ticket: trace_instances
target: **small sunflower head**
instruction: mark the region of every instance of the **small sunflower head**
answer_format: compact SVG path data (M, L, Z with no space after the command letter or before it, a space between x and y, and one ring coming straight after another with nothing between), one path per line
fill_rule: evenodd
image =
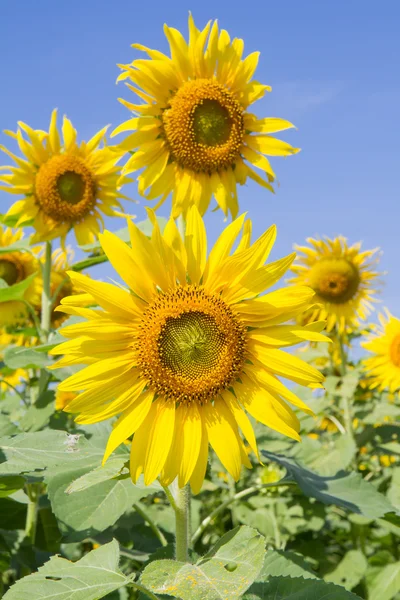
M309 285L315 292L315 302L319 304L307 313L303 318L310 322L321 319L326 319L328 332L336 327L341 333L349 333L351 329L362 321L366 319L371 310L371 303L376 302L375 296L379 289L379 273L375 270L378 257L375 250L360 252L361 244L348 245L346 239L340 236L334 239L308 239L309 245L296 247L299 253L297 261L291 268L295 275L290 281L295 284Z
M17 165L9 167L10 174L0 175L0 182L7 184L0 187L2 190L23 195L24 199L17 202L10 209L6 216L17 220L17 226L32 224L36 231L33 242L60 237L63 243L68 232L73 228L80 246L93 243L102 227L102 212L108 216L119 216L119 211L123 211L118 199L124 197L119 193L120 188L127 180L123 177L117 164L124 152L115 147L101 147L101 142L105 144L106 128L100 131L88 142L77 143L77 133L68 119L64 117L62 128L63 141L61 141L57 125L57 111L54 110L51 118L49 132L36 131L20 121L17 133L7 132L17 140L20 149L27 159L23 160L2 146L3 151L13 159Z

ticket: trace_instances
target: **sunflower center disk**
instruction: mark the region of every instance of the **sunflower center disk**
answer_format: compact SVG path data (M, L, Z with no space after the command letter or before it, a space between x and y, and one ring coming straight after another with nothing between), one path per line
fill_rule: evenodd
M310 286L326 301L337 304L341 304L350 301L356 294L358 290L360 282L360 276L356 267L345 259L323 259L312 268L310 275Z
M400 367L400 334L399 334L397 335L396 335L391 344L390 349L390 355L392 362L395 366Z
M230 91L220 84L208 79L200 79L187 82L173 96L164 112L162 117L164 133L169 146L172 158L183 168L187 168L199 172L211 173L232 165L240 155L244 134L243 109Z
M51 158L41 166L36 178L35 191L36 199L44 212L58 222L74 223L86 216L94 206L96 198L96 186L91 173L83 160L77 156L67 155L58 155Z
M3 279L9 285L15 284L18 280L19 276L19 272L17 266L13 262L6 260L0 260L0 279Z
M145 313L141 326L137 344L138 362L144 376L155 391L165 397L188 403L195 400L201 403L211 400L222 390L230 386L239 375L244 363L246 329L228 307L220 298L209 295L199 286L188 286L159 296Z

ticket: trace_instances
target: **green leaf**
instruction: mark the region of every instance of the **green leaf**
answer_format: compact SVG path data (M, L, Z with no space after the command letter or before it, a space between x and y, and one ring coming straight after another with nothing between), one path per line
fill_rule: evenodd
M65 432L53 430L46 430L33 433L29 432L3 438L0 441L0 474L18 474L38 470L43 470L49 467L60 465L69 465L72 461L91 458L95 453L100 464L102 454L101 450L91 447L90 443L79 435L70 435Z
M132 579L124 575L118 568L119 556L118 542L114 540L87 554L78 561L74 563L60 557L56 556L39 568L38 572L23 578L13 585L4 596L4 600L97 600L103 598L108 594L130 583Z
M325 581L334 583L342 586L351 591L362 579L367 571L368 565L367 560L362 552L358 550L351 550L346 553L341 561L337 566L334 571L331 572L324 577Z
M107 481L119 475L121 471L129 460L129 456L111 456L104 466L99 466L76 479L70 484L66 490L66 493L69 494L82 491L100 483Z
M360 597L336 585L319 580L284 577L272 577L266 582L257 582L251 586L250 590L243 596L243 600L361 600Z
M9 368L14 369L22 368L26 369L31 368L42 368L53 363L52 359L48 358L46 354L37 351L31 348L16 346L11 346L6 349L3 358L4 362Z
M2 247L0 247L0 255L3 254L12 253L10 252L26 251L30 252L31 251L30 242L29 238L23 238L8 246Z
M393 473L391 483L387 495L389 500L398 511L400 511L400 467L393 468Z
M367 584L369 593L368 598L370 600L391 600L400 590L400 562L392 563L382 568L372 569L371 568L367 576Z
M26 517L27 505L21 502L18 502L11 498L0 498L0 529L24 529L25 525Z
M301 443L294 447L293 456L306 466L314 470L320 475L330 476L336 474L338 470L347 468L350 464L356 452L357 448L355 443L351 436L345 435L330 437L326 443L322 443L318 440L306 438Z
M38 523L39 525L35 541L35 546L42 550L54 553L60 552L60 544L62 536L55 516L52 511L50 506L46 506L38 511Z
M240 597L254 580L261 568L265 553L265 539L254 530L249 527L239 527L224 535L214 547L202 558L195 564L191 564L168 560L158 560L151 563L145 568L141 576L141 583L153 592L164 594L185 600L220 600L225 599L234 600Z
M377 518L395 510L383 494L380 494L372 484L362 479L361 475L355 472L347 473L340 470L336 475L328 477L321 476L297 463L294 459L289 458L263 450L262 454L267 458L284 466L306 496L312 497L326 504L333 504L370 518Z
M70 541L79 541L103 531L112 525L137 501L146 496L159 490L159 486L135 486L130 479L121 480L113 479L93 485L88 489L68 495L66 491L76 479L81 477L87 473L87 466L71 465L70 470L62 470L56 469L45 474L45 480L48 485L48 494L53 511L59 522L59 526L64 538Z
M43 428L44 426L49 420L51 416L55 411L54 390L48 390L40 395L36 402L28 408L26 412L20 421L20 428L24 431L37 431Z
M301 577L305 579L318 579L317 575L312 570L309 564L304 559L302 556L290 551L274 550L268 550L265 558L263 567L257 577L257 581L266 581L270 577L275 576L288 577Z
M22 300L25 293L36 277L38 273L33 273L25 279L15 284L6 287L0 286L0 303L9 301L14 300Z
M25 483L25 479L20 476L8 475L5 476L0 476L0 498L6 497L12 494L23 487Z

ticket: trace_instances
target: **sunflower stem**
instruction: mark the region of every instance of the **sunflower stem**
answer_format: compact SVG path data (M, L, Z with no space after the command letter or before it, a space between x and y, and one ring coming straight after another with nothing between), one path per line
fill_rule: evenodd
M26 490L29 500L27 507L27 513L25 527L25 534L27 538L29 538L31 545L34 546L35 542L37 525L38 509L38 496L39 496L37 484L27 484Z
M345 395L341 398L343 399L344 419L344 423L347 434L353 439L353 431L351 407L350 399ZM342 380L345 376L347 371L347 355L344 348L344 342L342 334L338 333L338 337L340 353L341 361L340 369Z
M41 328L44 341L47 341L50 330L52 304L51 289L51 277L52 255L52 250L51 241L46 241L45 260L42 271L43 281L42 301L41 312Z
M176 525L175 530L176 542L175 557L177 561L184 562L189 562L189 557L188 553L190 541L190 488L187 484L184 488L178 488L175 497L175 521Z

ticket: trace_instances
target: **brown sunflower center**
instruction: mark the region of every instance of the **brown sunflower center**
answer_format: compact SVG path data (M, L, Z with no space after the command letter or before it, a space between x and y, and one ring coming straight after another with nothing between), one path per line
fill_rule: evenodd
M357 293L360 283L360 277L359 272L355 265L343 258L329 258L321 260L313 266L310 272L310 286L326 301L337 304L341 304L350 301Z
M232 93L222 85L209 79L198 79L185 83L171 99L168 106L163 113L162 120L166 139L168 143L172 157L181 167L186 168L199 172L211 173L227 167L233 165L239 156L242 145L244 132L243 115L243 109Z
M65 154L52 157L40 167L35 183L35 196L43 212L58 222L74 223L80 220L90 212L96 202L96 185L90 170L80 157Z
M207 294L201 287L190 285L185 287L179 287L175 291L158 296L149 307L143 317L137 342L138 364L144 376L155 391L164 396L182 402L197 401L201 403L211 400L222 390L230 386L239 375L244 363L246 328L232 312L228 305L218 297Z
M395 366L400 367L400 334L399 334L394 337L390 346L390 355L392 362Z
M12 262L8 260L4 259L0 259L0 279L3 279L8 285L12 285L18 282L19 278L19 270L17 266Z

